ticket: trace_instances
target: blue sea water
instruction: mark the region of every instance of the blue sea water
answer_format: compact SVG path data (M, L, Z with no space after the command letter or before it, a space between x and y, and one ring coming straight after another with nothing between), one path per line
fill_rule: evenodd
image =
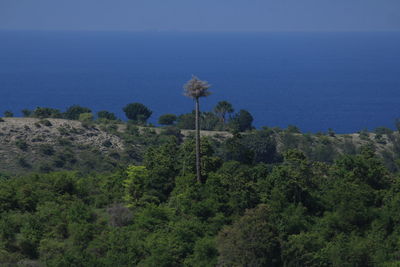
M44 32L4 31L0 34L0 113L9 109L19 115L22 108L33 109L39 105L63 109L73 104L87 106L95 110L111 110L123 119L122 107L129 102L142 102L154 111L151 122L155 123L159 115L166 113L185 113L193 110L193 102L182 95L182 86L194 74L210 82L213 94L201 102L202 110L210 110L219 100L226 100L232 103L236 109L247 109L254 115L256 127L297 125L305 132L325 131L332 127L337 133L355 132L365 128L372 129L379 126L393 127L394 118L400 117L400 32L364 33L156 33L102 32Z

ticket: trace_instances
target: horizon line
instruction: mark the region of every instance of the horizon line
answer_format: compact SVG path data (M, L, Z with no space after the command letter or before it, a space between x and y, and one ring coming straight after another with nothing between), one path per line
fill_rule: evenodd
M369 30L356 29L342 30L161 30L157 29L131 30L104 30L82 29L4 29L0 28L0 32L90 32L119 33L367 33L371 33L400 32L400 29L391 29Z

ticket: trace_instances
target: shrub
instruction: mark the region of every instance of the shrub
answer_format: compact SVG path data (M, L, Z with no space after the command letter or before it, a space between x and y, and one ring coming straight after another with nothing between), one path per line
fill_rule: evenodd
M58 139L57 141L60 146L72 146L72 145L71 141L65 138L58 138Z
M165 114L161 116L160 115L158 122L159 124L164 125L170 125L174 124L177 119L177 116L174 114Z
M21 111L24 117L30 117L32 115L32 111L28 109L24 109Z
M183 136L181 133L180 129L176 127L172 126L167 126L169 127L164 128L162 132L161 133L162 135L173 136L177 137L179 141L180 140L181 140Z
M57 156L53 161L53 166L57 168L61 168L64 167L64 166L66 162L66 160L64 156L60 154L61 155L57 155Z
M186 113L188 114L183 114L178 117L177 120L176 126L181 129L186 129L191 130L195 129L195 117L194 113Z
M60 110L51 108L43 107L37 107L33 112L33 117L40 118L62 118L62 115Z
M393 130L389 128L385 127L377 127L376 129L375 127L374 133L382 135L387 134L392 134L393 132Z
M9 111L5 111L4 113L4 117L13 117L14 116L13 112Z
M81 113L79 116L79 121L85 122L89 122L93 121L93 117L92 113Z
M107 147L108 148L112 146L112 142L108 140L104 140L106 141L102 142L102 146Z
M288 125L287 130L285 130L289 133L301 133L300 129L296 126L292 125Z
M109 216L109 224L113 227L120 227L128 225L131 221L133 216L131 211L128 208L121 204L115 204L107 208L107 212Z
M361 131L360 130L359 135L360 139L365 141L369 140L369 134L367 130L365 129Z
M47 155L49 156L54 154L55 151L54 150L53 146L49 144L43 144L41 145L40 145L39 149L42 154Z
M329 128L328 131L328 135L331 137L335 137L335 133L332 128Z
M109 157L115 159L115 160L119 160L121 157L119 153L117 152L111 152L109 155Z
M49 120L45 119L41 120L40 119L39 123L45 126L50 127L52 126L52 124Z
M104 110L103 111L99 111L97 114L97 116L99 119L116 120L117 120L117 118L115 114Z
M31 166L27 161L25 158L22 157L18 159L18 163L21 167L26 168L31 168Z
M17 147L23 151L27 151L28 147L28 143L27 145L26 141L21 140L17 140L15 144Z
M64 114L64 118L72 120L78 120L80 116L80 114L87 113L91 113L91 110L88 108L77 105L73 105L68 108Z
M39 167L39 171L47 173L52 171L53 170L51 166L47 163L42 163Z
M382 144L386 144L386 140L384 139L382 134L376 134L374 139L375 139L377 143Z

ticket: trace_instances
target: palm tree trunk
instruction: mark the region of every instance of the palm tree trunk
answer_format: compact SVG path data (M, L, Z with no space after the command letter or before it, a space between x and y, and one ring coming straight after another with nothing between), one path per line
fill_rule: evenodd
M196 138L196 174L198 183L202 183L201 170L200 151L200 129L199 106L199 98L196 98L195 116L195 120Z

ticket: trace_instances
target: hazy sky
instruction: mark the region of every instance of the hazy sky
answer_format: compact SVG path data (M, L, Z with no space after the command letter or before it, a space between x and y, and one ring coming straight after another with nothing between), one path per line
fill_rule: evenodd
M400 0L0 0L0 29L7 30L15 29L28 30L123 30L198 31L359 31L400 30Z

